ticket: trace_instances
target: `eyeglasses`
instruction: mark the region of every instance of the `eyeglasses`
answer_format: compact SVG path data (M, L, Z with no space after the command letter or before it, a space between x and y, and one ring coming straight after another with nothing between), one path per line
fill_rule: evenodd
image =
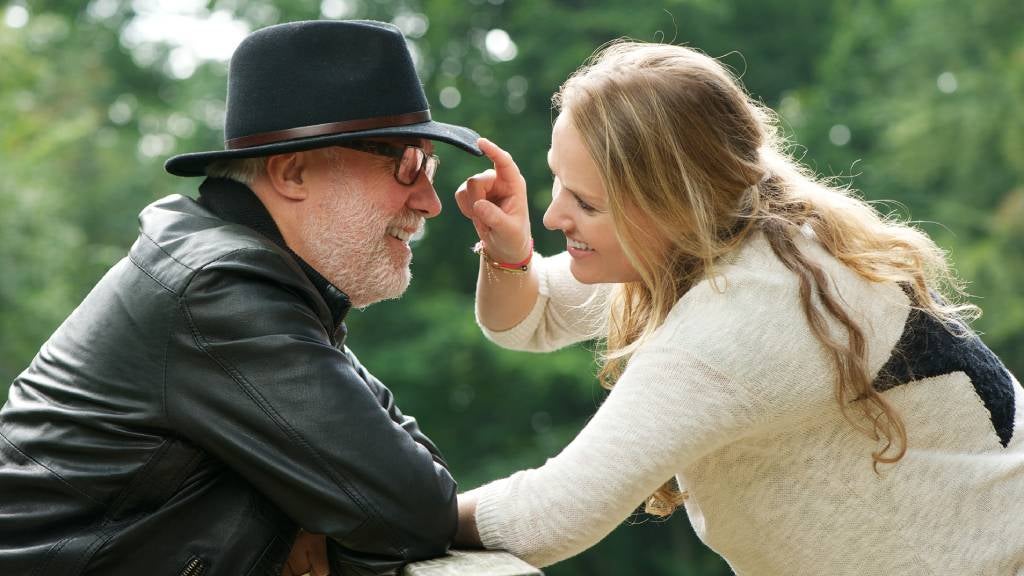
M407 186L414 185L421 173L425 173L429 182L433 183L435 172L441 160L435 155L426 153L421 147L413 145L407 145L400 147L373 141L354 141L336 144L336 146L360 151L375 155L393 158L395 162L393 176L398 183Z

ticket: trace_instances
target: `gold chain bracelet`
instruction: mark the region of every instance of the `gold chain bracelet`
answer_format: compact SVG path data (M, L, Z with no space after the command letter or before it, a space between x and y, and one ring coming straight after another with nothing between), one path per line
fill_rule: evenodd
M519 275L528 273L533 253L533 241L531 237L530 244L530 253L527 258L520 262L512 264L499 262L492 257L487 251L482 241L477 242L472 248L473 253L480 255L487 266L488 278L492 278L492 269L508 273Z

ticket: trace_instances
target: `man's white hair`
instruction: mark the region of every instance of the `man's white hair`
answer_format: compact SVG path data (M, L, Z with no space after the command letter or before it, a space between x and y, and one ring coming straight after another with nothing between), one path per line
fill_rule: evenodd
M227 178L250 186L256 178L266 173L266 157L260 157L250 158L222 159L211 162L205 169L205 173L209 177Z

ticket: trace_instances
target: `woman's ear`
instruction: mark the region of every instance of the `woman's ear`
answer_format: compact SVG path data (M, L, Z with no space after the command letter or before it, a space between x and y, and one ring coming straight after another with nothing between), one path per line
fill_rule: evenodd
M271 156L267 159L266 172L267 178L273 190L286 199L298 201L305 200L309 194L309 190L306 184L305 176L310 167L310 155L305 152L292 152Z

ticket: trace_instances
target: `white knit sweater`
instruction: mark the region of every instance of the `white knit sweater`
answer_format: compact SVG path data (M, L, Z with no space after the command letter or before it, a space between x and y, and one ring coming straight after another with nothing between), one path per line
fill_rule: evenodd
M778 261L765 240L756 236L721 273L716 286L705 280L682 297L652 340L635 353L623 375L596 414L570 445L539 468L526 470L471 491L478 498L476 521L485 547L505 549L541 567L568 558L600 541L672 475L689 494L685 509L697 534L741 575L997 575L1024 574L1024 442L1013 432L1021 427L1023 392L1019 383L977 339L956 339L911 309L899 286L869 283L837 262L812 240L800 239L800 247L825 269L868 339L870 364L877 386L905 419L910 451L896 464L872 468L871 452L879 446L843 419L834 396L834 368L807 324L799 299L797 278ZM572 279L566 254L539 261L541 296L527 319L509 331L485 334L501 346L544 352L589 338L603 328L606 287L585 286Z

